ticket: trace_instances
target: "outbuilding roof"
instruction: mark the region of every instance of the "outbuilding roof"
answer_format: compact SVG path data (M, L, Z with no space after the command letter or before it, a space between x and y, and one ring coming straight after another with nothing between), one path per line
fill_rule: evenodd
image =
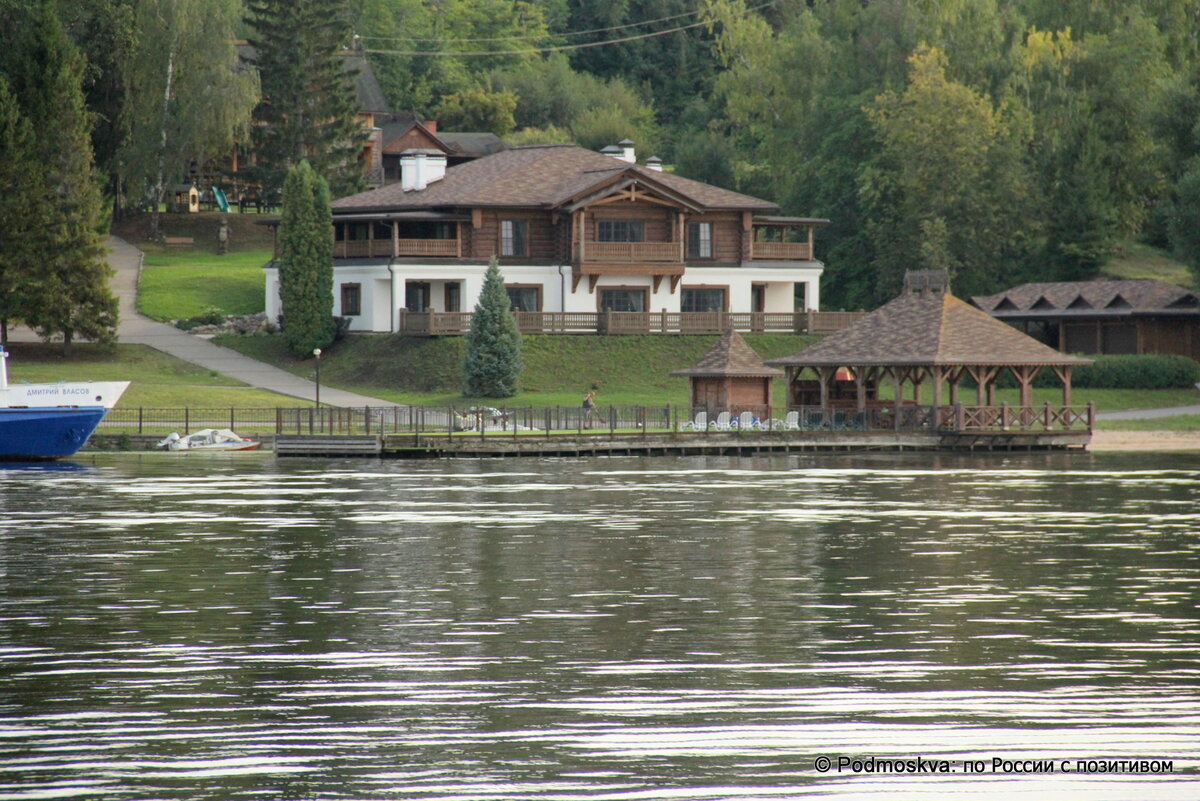
M1000 293L972 298L973 304L996 317L1023 317L1104 316L1154 313L1173 314L1200 314L1200 301L1194 293L1175 285L1152 279L1121 279L1072 282L1026 283Z
M779 207L767 201L700 182L630 164L574 145L540 145L513 148L449 168L444 177L422 190L405 192L400 183L338 199L332 203L334 212L445 206L485 206L555 208L574 201L607 184L631 178L649 188L659 187L688 199L699 208L776 213Z
M695 377L775 377L784 375L783 371L767 367L759 356L736 330L729 328L693 368L671 371L670 376Z
M840 366L1028 365L1054 366L1090 364L1089 360L1060 353L950 294L934 290L908 291L872 312L851 326L833 334L795 355L766 361L770 365L797 367Z

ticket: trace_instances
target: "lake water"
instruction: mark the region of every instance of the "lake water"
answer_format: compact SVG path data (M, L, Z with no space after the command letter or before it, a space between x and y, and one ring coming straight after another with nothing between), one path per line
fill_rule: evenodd
M269 455L97 455L45 467L0 466L0 801L11 799L649 799L1196 799L1200 793L1200 455L1060 454L1009 457L893 454L800 457L406 462L275 460Z

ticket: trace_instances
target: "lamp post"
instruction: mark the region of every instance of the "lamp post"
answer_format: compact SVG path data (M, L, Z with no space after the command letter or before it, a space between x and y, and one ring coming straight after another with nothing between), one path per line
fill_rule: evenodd
M322 352L320 348L315 348L312 352L316 360L316 364L315 383L316 387L315 400L315 404L319 411L320 403L320 376L321 354Z

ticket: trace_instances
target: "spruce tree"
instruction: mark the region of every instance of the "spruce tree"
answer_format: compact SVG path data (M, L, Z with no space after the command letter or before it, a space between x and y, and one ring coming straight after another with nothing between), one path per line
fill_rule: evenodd
M258 179L269 195L278 190L290 168L305 158L328 182L338 197L360 189L363 181L359 160L366 133L357 117L357 100L354 74L346 69L343 53L352 41L347 9L344 0L248 0L249 23L255 32L250 40L261 81L262 101L254 114L253 143L257 161Z
M522 365L521 358L521 339L496 258L492 256L480 295L472 316L471 326L466 338L466 355L464 361L465 395L478 397L509 397L517 392Z
M307 161L301 161L289 174L283 186L283 201L281 210L279 276L284 342L296 357L307 357L316 348L324 348L333 341L336 331L333 311L332 222L329 189L326 181L311 168Z
M62 27L52 3L44 3L15 17L15 45L1 53L14 97L35 133L35 157L43 175L48 196L43 228L44 244L38 256L38 271L29 280L23 320L47 340L60 335L65 350L77 336L103 344L115 343L118 305L107 283L111 274L101 236L101 201L90 136L91 115L86 111L82 89L84 62Z
M0 74L0 186L6 188L0 194L0 287L0 344L6 344L9 324L25 320L31 299L32 282L39 268L41 254L46 248L46 226L50 216L48 188L36 157L34 132L28 119L22 114L15 97L9 92L7 80Z

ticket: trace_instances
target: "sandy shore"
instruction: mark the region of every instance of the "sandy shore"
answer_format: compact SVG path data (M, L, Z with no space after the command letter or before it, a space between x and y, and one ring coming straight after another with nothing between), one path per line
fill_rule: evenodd
M1200 450L1200 431L1112 431L1096 430L1093 434L1092 440L1087 448L1092 451L1151 451Z

